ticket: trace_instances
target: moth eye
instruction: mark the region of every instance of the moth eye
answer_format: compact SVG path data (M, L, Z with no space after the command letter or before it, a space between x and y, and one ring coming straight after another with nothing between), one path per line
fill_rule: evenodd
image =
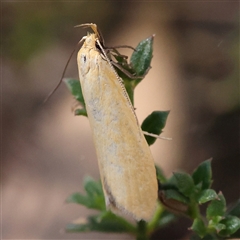
M86 55L81 55L82 62L85 63L86 63L87 60Z

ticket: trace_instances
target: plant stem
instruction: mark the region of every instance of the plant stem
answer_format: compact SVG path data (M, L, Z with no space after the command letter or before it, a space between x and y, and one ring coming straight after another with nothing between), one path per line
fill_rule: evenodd
M137 225L137 236L136 240L149 240L148 236L147 235L147 223L144 221L142 220L138 222Z
M148 222L147 233L151 233L156 227L163 212L163 208L162 205L158 204L158 205L155 212L153 217L149 223Z

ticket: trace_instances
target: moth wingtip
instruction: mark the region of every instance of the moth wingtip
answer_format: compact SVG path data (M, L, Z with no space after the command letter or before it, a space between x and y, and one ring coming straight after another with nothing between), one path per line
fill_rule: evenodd
M156 206L155 208L150 210L152 211L145 211L133 210L135 209L130 210L124 207L119 205L115 202L109 201L109 199L107 199L106 202L107 209L111 210L114 214L119 215L125 217L129 217L137 221L139 221L143 220L147 222L149 222L153 216L155 211Z

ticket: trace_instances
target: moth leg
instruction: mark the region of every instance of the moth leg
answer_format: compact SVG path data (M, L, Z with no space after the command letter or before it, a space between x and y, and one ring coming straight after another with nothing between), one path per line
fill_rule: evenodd
M147 131L142 131L144 135L151 136L152 137L161 139L166 140L172 140L172 138L162 137L159 136L159 135L151 133L145 132Z

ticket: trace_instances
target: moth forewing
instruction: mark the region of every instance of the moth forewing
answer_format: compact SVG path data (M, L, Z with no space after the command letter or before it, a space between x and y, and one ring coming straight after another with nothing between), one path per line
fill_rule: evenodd
M115 212L120 213L126 213L138 220L142 219L149 220L153 214L156 206L158 188L157 183L156 172L152 155L134 113L133 108L128 98L121 82L111 64L102 56L102 52L96 48L97 34L90 34L86 38L84 43L79 52L77 58L80 81L92 132L96 150L102 183L104 190L106 205Z

